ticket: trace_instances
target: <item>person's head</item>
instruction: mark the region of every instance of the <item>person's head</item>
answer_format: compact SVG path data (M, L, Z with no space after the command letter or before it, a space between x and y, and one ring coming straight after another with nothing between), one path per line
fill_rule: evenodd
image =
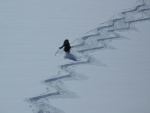
M63 42L67 44L69 43L69 40L67 39Z
M64 40L67 42L69 42L69 40L67 39Z

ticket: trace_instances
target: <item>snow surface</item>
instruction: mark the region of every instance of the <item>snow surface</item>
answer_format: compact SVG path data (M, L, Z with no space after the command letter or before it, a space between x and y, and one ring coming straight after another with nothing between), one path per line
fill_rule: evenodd
M150 53L149 49L150 45L150 31L149 33L150 25L150 0L142 0L138 1L134 0L110 0L87 0L77 1L63 0L59 1L37 0L0 0L0 10L1 14L0 21L0 38L0 63L1 61L0 70L0 87L1 91L0 98L0 112L3 113L59 113L92 113L146 113L150 113L150 88L150 59ZM76 61L62 58L64 52L60 49L55 57L56 52L66 38L70 40L72 47L72 53L80 60Z

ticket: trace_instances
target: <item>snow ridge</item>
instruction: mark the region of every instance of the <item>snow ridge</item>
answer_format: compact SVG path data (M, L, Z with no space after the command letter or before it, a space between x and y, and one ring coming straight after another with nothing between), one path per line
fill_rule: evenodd
M88 34L84 36L81 38L77 39L72 43L77 42L78 42L75 46L71 46L77 53L82 55L81 60L74 62L66 64L60 66L60 70L57 75L42 82L45 84L50 87L54 89L54 91L51 91L47 90L47 92L34 97L28 98L27 101L31 104L30 108L31 106L33 113L64 113L63 111L57 108L52 106L49 102L49 99L68 98L78 98L77 94L68 90L67 89L64 84L64 81L69 80L85 80L88 78L87 77L83 75L76 72L74 68L74 66L89 64L100 65L103 65L99 62L89 54L91 52L104 49L113 49L113 47L109 45L109 41L119 39L126 38L123 36L116 32L118 31L122 31L133 30L135 29L133 25L135 23L150 20L150 0L140 0L136 6L132 8L122 12L118 15L116 15L120 17L116 17L106 22L100 26L86 33ZM65 75L61 74L62 72L66 73Z

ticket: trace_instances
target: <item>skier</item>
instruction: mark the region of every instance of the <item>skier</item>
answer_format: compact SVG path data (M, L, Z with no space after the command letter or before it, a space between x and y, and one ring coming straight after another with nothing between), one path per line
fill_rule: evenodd
M64 44L60 47L58 48L61 49L64 47L64 51L67 53L71 53L70 52L71 47L68 39L67 38L64 42Z

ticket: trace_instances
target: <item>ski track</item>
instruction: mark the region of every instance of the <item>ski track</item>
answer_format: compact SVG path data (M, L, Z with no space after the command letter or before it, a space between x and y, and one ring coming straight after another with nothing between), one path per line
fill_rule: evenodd
M41 94L38 96L32 97L25 100L30 103L30 106L33 112L34 113L64 113L63 111L58 108L52 106L49 101L50 99L67 98L75 98L79 97L75 93L68 90L67 89L64 84L64 81L71 80L85 80L88 78L87 77L83 75L76 72L74 66L89 64L99 65L103 65L90 55L90 52L95 51L97 51L103 49L112 49L114 48L109 45L109 42L113 40L125 38L125 37L116 32L121 31L131 30L134 29L133 24L134 23L150 20L150 0L142 0L138 1L139 4L132 8L122 12L119 14L119 18L112 19L106 22L97 28L94 29L88 32L87 35L75 40L78 44L71 47L77 52L83 56L81 57L85 59L83 60L82 60L59 66L60 70L57 75L42 82L48 86L48 88L52 88L56 91L49 91L49 90L45 93ZM68 74L64 75L60 73L64 72Z

